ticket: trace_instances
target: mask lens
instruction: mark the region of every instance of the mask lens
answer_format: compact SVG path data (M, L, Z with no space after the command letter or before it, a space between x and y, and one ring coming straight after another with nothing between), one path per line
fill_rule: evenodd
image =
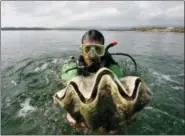
M104 54L104 45L82 45L82 51L83 55L86 55L90 53L90 51L91 53L93 48L98 56L103 56Z
M84 51L87 55L91 49L91 47L87 46L85 48L84 46Z
M98 46L97 47L96 45L95 50L98 55L101 55L102 53L102 47Z

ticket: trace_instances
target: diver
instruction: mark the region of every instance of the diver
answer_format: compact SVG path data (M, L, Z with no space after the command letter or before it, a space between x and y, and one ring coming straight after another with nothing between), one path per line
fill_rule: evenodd
M83 35L82 40L82 45L80 46L81 54L78 58L72 57L71 58L67 63L62 66L61 73L61 79L66 82L67 81L71 80L74 77L80 75L84 76L88 76L90 74L88 73L93 73L97 72L100 68L105 67L109 69L119 78L123 77L124 75L123 70L122 72L121 68L117 62L112 58L111 54L107 51L109 49L104 46L105 41L104 36L103 37L102 33L96 30L89 30ZM73 128L75 128L79 130L88 130L88 126L83 122L82 122L78 124L76 122L68 112L66 118ZM110 46L108 47L113 46L117 44L118 43L114 42L109 45Z

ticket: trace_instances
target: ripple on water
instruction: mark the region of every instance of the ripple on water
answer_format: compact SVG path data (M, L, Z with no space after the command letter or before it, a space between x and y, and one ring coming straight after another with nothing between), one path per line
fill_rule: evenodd
M175 86L171 88L174 88L172 89L179 90L184 90L184 88L179 86Z
M15 107L15 112L17 115L17 121L20 117L27 121L28 116L30 120L34 120L40 127L37 134L75 134L80 133L72 129L66 120L66 116L64 110L61 114L56 108L55 111L52 107L52 95L62 87L62 83L58 85L60 78L58 72L61 66L64 62L63 59L55 58L44 58L40 59L35 60L31 59L23 60L20 65L19 63L14 67L10 67L6 71L6 77L4 76L7 82L4 82L7 87L6 90L12 91L12 86L11 89L9 83L16 89L13 91L18 91L21 93L18 97L13 96L8 97L6 101L7 106L6 111L3 111L3 115L9 119L11 125L11 118L5 113L8 113L12 107ZM182 88L179 84L179 82L175 80L175 76L162 74L156 71L149 71L143 67L139 67L139 75L146 80L144 81L152 80L151 87L155 86L158 82L166 84L173 82L175 85L172 89L178 89L182 90ZM155 119L149 120L150 116L151 115L145 114L146 115L142 120L148 119L142 128L140 128L144 130L139 133L139 130L133 129L135 133L140 134L151 132L157 134L158 131L150 124L152 122L157 123L156 119L161 119L164 114L167 118L171 119L175 119L174 124L179 123L185 123L180 119L172 114L172 115L167 112L161 110L157 110L151 107L151 112L158 116L154 116ZM129 74L134 68L134 64L130 61L122 65L127 71ZM27 122L26 122L21 122L23 126L17 126L17 129L20 129L20 134L22 133L21 129L27 129L27 131L30 131L30 134L35 134L35 132L23 127L26 126ZM10 127L7 125L2 126L4 134L6 128ZM12 105L12 100L16 102L17 105ZM16 80L15 76L17 76L21 80ZM12 133L16 133L17 130L12 130ZM183 73L178 76L184 76ZM8 133L8 128L5 133ZM85 133L80 132L81 135ZM142 124L139 124L138 128ZM23 91L20 92L20 90L25 90ZM36 114L38 116L33 116ZM158 92L165 93L160 91Z
M36 72L45 70L48 66L48 63L44 63L41 67L37 67L33 70Z
M173 83L180 85L182 84L176 80L175 80L171 78L175 75L169 75L163 74L152 69L149 70L152 72L152 73L154 77L155 79L156 77L156 83L161 83L159 84L164 83L170 82Z
M147 107L144 109L149 110L151 110L153 112L160 113L169 117L170 118L171 118L177 121L182 123L183 125L184 123L184 119L177 118L177 117L172 115L169 113L165 111L163 111L159 109L152 107ZM157 117L157 114L156 115Z

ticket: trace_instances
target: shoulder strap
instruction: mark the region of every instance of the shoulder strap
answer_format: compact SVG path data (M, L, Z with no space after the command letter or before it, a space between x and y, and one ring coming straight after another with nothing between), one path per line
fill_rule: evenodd
M112 64L118 65L118 63L112 58L111 54L107 52L102 58L101 56L101 67L108 67Z
M88 71L86 67L86 65L82 56L81 55L75 60L77 61L78 71L79 75L88 76Z

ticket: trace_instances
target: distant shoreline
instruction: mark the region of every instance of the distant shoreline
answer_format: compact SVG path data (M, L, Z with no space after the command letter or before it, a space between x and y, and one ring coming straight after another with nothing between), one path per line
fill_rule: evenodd
M153 27L145 27L141 28L97 28L98 30L107 31L133 31L150 32L171 32L180 33L184 33L184 27L167 28ZM54 31L71 30L88 30L92 28L51 28L35 27L4 27L0 29L2 30L0 31Z
M136 29L132 29L136 31L149 32L169 32L180 33L184 33L184 28L134 28Z

